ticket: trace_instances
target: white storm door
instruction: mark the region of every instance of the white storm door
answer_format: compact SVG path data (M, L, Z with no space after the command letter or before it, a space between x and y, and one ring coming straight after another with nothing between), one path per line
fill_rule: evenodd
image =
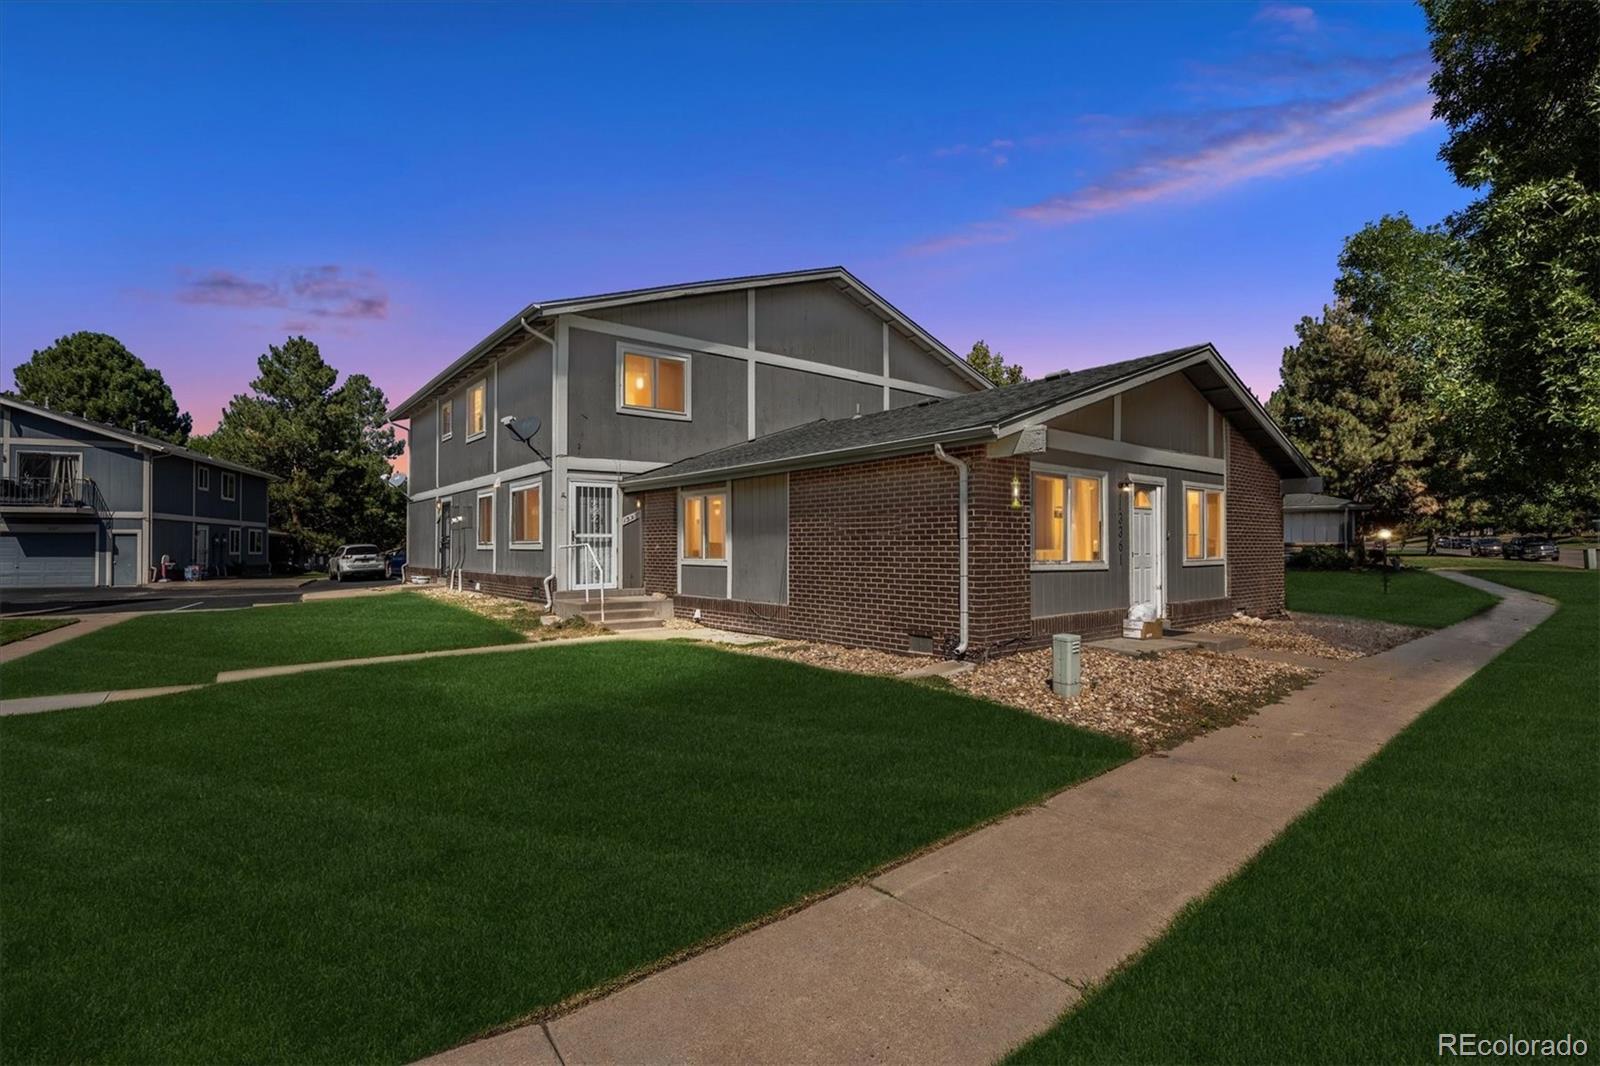
M1136 484L1130 503L1131 511L1129 546L1130 600L1133 606L1149 604L1158 616L1163 613L1160 576L1162 539L1161 535L1159 487Z
M197 524L192 527L193 542L192 553L194 563L202 568L209 567L210 557L210 537L208 525Z
M618 526L619 510L617 484L571 481L570 485L571 495L571 543L575 546L566 553L570 556L569 570L572 589L617 588Z

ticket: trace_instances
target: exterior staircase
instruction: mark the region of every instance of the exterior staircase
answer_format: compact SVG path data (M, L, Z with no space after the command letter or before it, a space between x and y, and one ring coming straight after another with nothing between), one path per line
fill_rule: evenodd
M617 632L624 632L657 628L667 619L673 617L673 601L669 598L650 595L641 588L606 589L604 604L604 627ZM584 591L557 591L553 598L553 612L563 619L582 615L591 622L602 625L599 590L590 590L586 603Z

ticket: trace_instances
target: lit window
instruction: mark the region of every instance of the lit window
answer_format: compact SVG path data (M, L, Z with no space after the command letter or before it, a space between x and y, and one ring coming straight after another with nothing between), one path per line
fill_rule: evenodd
M683 558L687 560L721 561L727 559L727 506L725 493L685 496L683 503Z
M209 492L210 488L210 468L202 465L197 465L196 470L196 483L198 491L204 491Z
M444 400L440 405L440 440L449 440L453 435L453 400Z
M469 422L467 440L473 440L483 436L486 431L487 414L486 401L486 383L480 382L471 387L468 393Z
M241 543L241 532L239 528L233 527L228 530L228 549L230 556L237 557L240 555Z
M229 471L223 471L221 475L221 498L226 501L232 501L236 499L237 493L237 475Z
M513 547L529 547L538 545L542 540L541 508L542 504L542 484L533 484L513 488L510 493L511 543Z
M1224 493L1220 490L1188 487L1185 491L1185 560L1193 562L1221 562L1225 556L1225 526Z
M476 545L480 548L492 548L494 544L494 492L481 493L477 498Z
M264 531L260 529L251 529L249 532L249 554L254 555L258 555L263 554L264 548Z
M628 351L622 354L622 389L621 401L624 408L678 415L688 415L688 395L687 386L688 358L651 355Z
M1035 474L1033 509L1033 561L1042 564L1099 564L1104 563L1105 475L1067 475Z

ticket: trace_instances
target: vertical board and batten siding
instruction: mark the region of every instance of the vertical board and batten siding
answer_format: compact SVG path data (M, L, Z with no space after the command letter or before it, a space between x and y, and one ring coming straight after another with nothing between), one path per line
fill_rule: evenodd
M434 405L431 401L418 406L409 419L410 432L402 437L406 442L409 456L408 477L408 490L412 493L427 491L437 488L439 484L436 474L437 423Z
M552 350L544 341L534 341L499 360L498 371L490 372L497 380L497 408L491 407L491 414L502 418L510 415L522 419L537 415L541 424L532 441L539 454L535 455L527 446L517 441L502 427L498 427L498 468L502 470L520 466L552 453L551 411L552 407Z
M437 566L437 548L435 524L436 504L433 499L409 502L407 510L407 565L422 568L433 568Z
M731 580L731 598L739 601L778 604L787 602L788 564L788 475L780 475L735 480L732 485L731 516L732 569Z
M755 289L756 349L873 374L883 373L883 321L874 311L860 305L830 282L817 281Z
M728 569L727 565L711 564L682 563L678 589L683 595L723 600L728 598Z
M1200 456L1212 455L1209 431L1211 426L1210 404L1183 374L1175 372L1123 393L1121 399L1121 439L1128 443L1177 451Z
M920 394L894 389L890 389L890 409L912 406L935 398Z
M440 485L450 485L493 473L493 459L496 445L492 435L499 433L509 437L502 428L494 424L496 374L487 364L481 371L456 385L447 396L454 402L451 439L439 442L436 476ZM480 381L485 383L485 434L479 438L468 441L468 396L470 389Z
M1344 512L1321 511L1317 512L1289 512L1284 514L1284 538L1286 543L1299 544L1345 544L1345 531L1346 521Z
M1108 439L1113 439L1115 428L1115 408L1113 399L1106 399L1063 415L1047 423L1052 428Z
M938 387L958 393L974 391L978 388L971 380L905 336L895 326L890 326L888 332L889 373L892 378Z
M723 344L746 347L748 339L748 290L740 289L724 292L703 294L582 312L587 317Z
M756 368L756 431L758 436L825 418L837 420L848 418L858 413L881 411L883 404L882 386L824 376L785 367L759 364Z
M1032 458L1037 463L1107 473L1108 511L1104 543L1108 565L1104 570L1031 570L1031 613L1034 618L1124 608L1130 603L1127 537L1131 503L1128 494L1116 490L1119 482L1147 476L1165 480L1165 538L1164 553L1166 602L1171 603L1217 599L1225 595L1224 566L1182 566L1184 523L1182 491L1184 481L1222 488L1222 475L1126 461L1074 452L1048 451ZM1031 511L1032 485L1026 489Z

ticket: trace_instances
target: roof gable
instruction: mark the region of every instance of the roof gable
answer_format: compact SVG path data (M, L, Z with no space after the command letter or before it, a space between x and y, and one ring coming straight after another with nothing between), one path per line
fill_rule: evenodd
M277 476L261 470L220 458L157 438L132 432L113 425L97 422L75 415L54 410L9 397L0 397L0 405L24 412L34 417L46 418L81 431L144 449L156 457L169 456L186 458L249 475L257 476L270 480L278 480Z

